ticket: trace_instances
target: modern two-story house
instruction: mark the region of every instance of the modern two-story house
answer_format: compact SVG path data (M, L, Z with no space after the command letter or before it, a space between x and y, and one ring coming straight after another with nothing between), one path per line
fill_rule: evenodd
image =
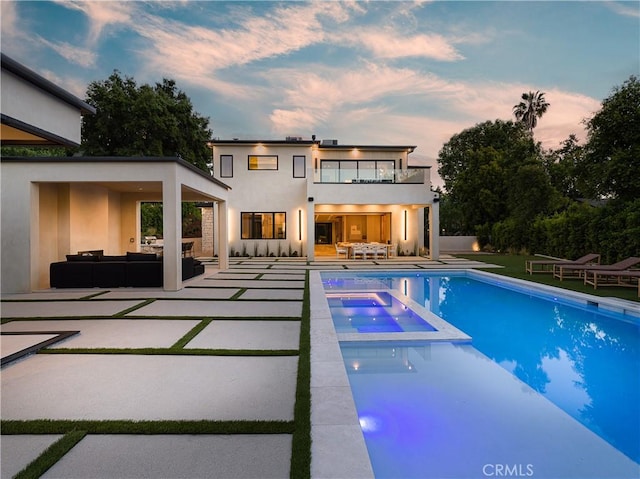
M391 253L414 255L428 243L428 254L433 259L438 259L438 237L439 225L438 194L431 190L430 167L414 167L410 165L410 155L416 146L342 145L336 140L307 140L289 137L285 140L212 140L214 177L230 186L228 205L228 240L231 254L266 255L281 252L292 253L314 259L319 245L332 245L342 242L382 243L390 245ZM428 215L428 241L425 242L425 208Z

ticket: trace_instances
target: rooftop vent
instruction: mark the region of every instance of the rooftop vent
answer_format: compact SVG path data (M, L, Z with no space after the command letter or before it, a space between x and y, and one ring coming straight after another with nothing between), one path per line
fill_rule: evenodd
M338 140L336 139L323 139L321 144L324 145L338 145Z
M287 136L286 139L286 141L303 141L303 138L299 136Z

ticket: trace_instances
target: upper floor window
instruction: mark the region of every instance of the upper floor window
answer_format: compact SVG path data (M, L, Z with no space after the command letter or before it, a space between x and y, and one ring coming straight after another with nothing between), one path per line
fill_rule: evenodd
M220 178L229 178L233 177L233 155L220 155Z
M293 155L293 178L305 178L306 174L306 156L297 156Z
M321 182L326 183L376 182L395 182L395 177L394 171L395 165L395 160L322 160L320 168Z
M278 156L274 155L268 156L248 155L248 170L278 170Z

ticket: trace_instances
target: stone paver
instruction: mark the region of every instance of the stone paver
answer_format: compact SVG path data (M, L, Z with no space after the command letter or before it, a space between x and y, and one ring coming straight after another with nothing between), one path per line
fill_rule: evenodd
M213 317L254 317L258 318L265 317L300 317L302 312L302 306L301 302L269 301L260 302L238 301L185 301L177 300L173 301L159 300L134 311L126 316L182 316Z
M60 355L37 355L5 367L2 372L2 418L23 420L38 419L76 419L100 420L113 419L142 420L293 420L298 356L260 357L125 355L64 354Z
M279 273L266 273L259 279L264 280L282 280L286 281L293 280L299 280L303 281L305 277L305 274L280 273Z
M3 359L13 354L45 341L55 338L55 334L46 335L42 334L33 334L29 335L2 335L0 338L0 351ZM4 325L1 330L5 331Z
M57 290L53 289L51 290L37 291L30 293L0 294L0 299L3 301L11 300L12 301L22 301L45 300L55 301L56 300L64 300L81 299L98 293L95 289L71 289Z
M0 479L9 479L13 477L31 462L35 459L48 447L61 437L61 435L3 435L0 442L0 454L2 459L0 467Z
M198 324L198 320L148 320L142 319L124 320L120 319L114 320L55 320L56 330L79 330L80 334L55 344L50 348L168 348ZM22 321L16 320L2 325L1 331L43 331L51 328L52 320L38 321Z
M259 280L235 280L231 279L227 280L223 279L218 279L215 276L210 279L205 279L196 284L209 287L223 287L246 288L295 288L304 289L304 280L294 281L296 280L278 281L257 279Z
M206 435L88 435L64 457L41 477L50 479L125 478L145 479L170 478L285 479L289 477L291 450L291 435L232 435L228 436Z
M112 316L120 312L142 303L144 301L134 300L129 301L67 301L45 302L2 302L2 317L7 318L52 317L67 317L74 316L81 317Z
M249 289L242 293L238 298L240 300L303 300L304 291L299 289Z
M178 291L170 291L158 290L146 293L138 291L114 290L101 295L93 299L119 299L142 298L179 299L229 299L240 290L238 289L218 289L212 288L188 286Z
M222 321L213 321L191 341L187 344L185 348L236 349L256 349L260 350L277 349L299 349L300 321L258 321L224 320Z

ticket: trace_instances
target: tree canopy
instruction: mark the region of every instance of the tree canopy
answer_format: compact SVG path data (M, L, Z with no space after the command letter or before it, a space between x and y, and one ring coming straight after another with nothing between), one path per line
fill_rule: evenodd
M539 213L549 211L555 198L550 182L539 159L540 150L522 124L497 120L493 122L484 122L453 136L443 147L439 154L439 173L444 180L447 194L456 210L462 234L475 234L482 225L490 226L510 216L516 216L523 219Z
M206 146L212 132L208 129L209 119L194 112L191 101L183 91L179 90L173 80L165 79L153 86L146 84L138 86L132 77L122 77L116 69L107 80L93 82L88 86L86 102L97 108L96 114L85 116L82 129L82 147L86 154L98 156L178 156L203 170L208 171L207 165L211 160L211 150Z
M628 200L640 198L640 83L635 76L631 76L622 86L614 88L612 94L603 101L601 109L590 119L586 121L588 136L585 152L579 163L582 178L592 196L610 197Z

